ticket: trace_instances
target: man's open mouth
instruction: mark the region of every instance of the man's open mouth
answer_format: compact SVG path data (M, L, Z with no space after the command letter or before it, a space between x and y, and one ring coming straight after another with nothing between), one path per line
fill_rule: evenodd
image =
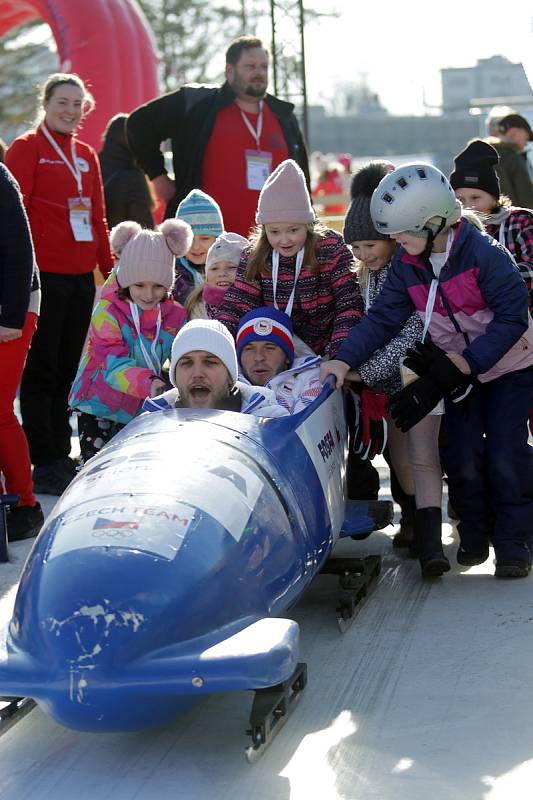
M210 389L204 386L196 386L191 388L189 393L192 398L197 400L204 399L210 394Z

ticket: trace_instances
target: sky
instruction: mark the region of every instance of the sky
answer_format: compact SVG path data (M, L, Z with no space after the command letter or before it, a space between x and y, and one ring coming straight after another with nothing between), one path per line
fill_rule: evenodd
M307 7L336 13L334 17L311 22L306 27L306 68L309 103L328 103L334 85L340 82L353 81L364 75L371 89L378 94L384 106L393 114L424 114L424 93L428 105L437 105L441 102L440 68L474 66L478 59L501 54L513 62L522 62L533 86L533 1L529 0L475 2L471 0L447 0L440 2L413 0L363 0L304 0Z
M441 100L440 68L474 66L478 59L500 54L515 63L522 62L533 87L533 0L511 0L506 4L501 0L446 0L442 2L427 0L324 0L304 0L304 7L331 15L317 20L309 20L305 30L308 103L331 107L334 86L344 82L358 82L363 76L372 91L378 94L383 105L393 114L428 114L424 102L436 112ZM245 0L250 7L266 14L255 33L270 43L270 23L267 0ZM223 52L214 56L218 70L223 71ZM279 0L281 5L297 7L297 0ZM296 29L291 23L289 29L292 35Z

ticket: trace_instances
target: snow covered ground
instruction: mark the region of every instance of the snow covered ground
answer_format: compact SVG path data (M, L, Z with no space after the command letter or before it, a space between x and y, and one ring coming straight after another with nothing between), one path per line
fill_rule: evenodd
M0 738L0 800L271 800L531 800L533 781L533 681L533 580L495 581L492 560L477 568L459 568L455 563L455 530L446 523L446 549L454 567L450 575L422 583L417 562L404 559L391 550L392 527L361 542L341 542L336 555L382 553L383 567L379 582L346 635L340 635L335 622L335 577L321 575L292 613L301 626L302 658L308 663L309 682L292 716L260 761L251 766L244 758L251 694L211 697L171 724L148 732L97 735L73 733L48 720L37 708ZM21 541L10 546L12 564L0 565L0 627L6 628L14 596L14 586L30 544ZM54 499L39 498L49 512Z

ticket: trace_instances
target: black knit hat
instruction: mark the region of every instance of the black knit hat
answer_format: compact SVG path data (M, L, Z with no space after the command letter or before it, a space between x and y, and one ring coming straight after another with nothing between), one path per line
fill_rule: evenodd
M356 241L388 240L389 236L377 231L373 224L370 214L370 201L373 193L383 177L393 169L393 165L384 161L371 162L360 170L353 176L351 184L351 195L352 199L344 221L343 238L348 245Z
M453 189L470 188L483 190L497 199L500 197L500 184L495 168L499 160L498 151L488 143L481 140L474 140L467 145L467 147L454 158L455 169L450 176L450 183Z

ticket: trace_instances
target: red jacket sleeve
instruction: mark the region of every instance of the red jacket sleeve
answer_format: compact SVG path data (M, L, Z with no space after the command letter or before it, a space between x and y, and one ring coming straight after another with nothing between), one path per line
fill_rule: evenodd
M37 146L36 139L33 135L31 138L23 139L16 139L8 149L5 156L5 164L14 176L19 184L23 197L25 207L28 211L28 202L33 193L35 171L37 159Z

